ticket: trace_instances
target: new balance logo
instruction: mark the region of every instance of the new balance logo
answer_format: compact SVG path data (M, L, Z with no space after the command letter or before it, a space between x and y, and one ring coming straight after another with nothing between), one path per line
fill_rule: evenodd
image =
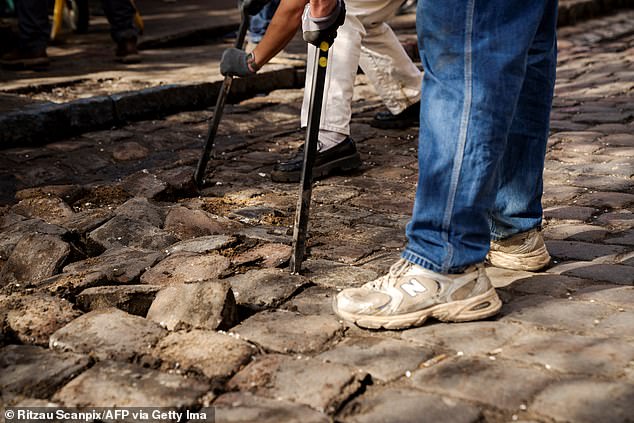
M410 281L401 285L401 289L411 296L411 297L415 297L417 294L426 292L428 290L422 284L415 279L410 279Z

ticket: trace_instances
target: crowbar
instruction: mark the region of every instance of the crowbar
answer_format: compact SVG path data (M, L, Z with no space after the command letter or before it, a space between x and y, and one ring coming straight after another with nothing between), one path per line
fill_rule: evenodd
M304 149L304 159L300 183L300 190L294 223L292 255L290 261L290 273L299 273L304 256L311 198L312 194L313 168L317 152L319 131L328 59L330 44L324 40L316 49L315 58L316 71L313 76L305 144Z
M209 159L212 156L215 145L215 138L222 115L227 97L231 87L233 79L232 76L227 75L224 80L219 93L214 111L214 115L209 127L203 151L194 174L194 179L196 186L200 189L203 183L205 174ZM244 7L241 10L242 17L234 47L239 49L243 49L245 37L249 23L249 16Z

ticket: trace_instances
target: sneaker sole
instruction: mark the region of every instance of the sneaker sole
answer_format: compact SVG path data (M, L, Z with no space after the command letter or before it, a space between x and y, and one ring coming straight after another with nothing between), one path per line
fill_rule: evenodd
M430 316L444 322L464 322L483 319L497 314L502 307L502 303L495 289L492 288L486 293L463 300L453 301L449 303L436 305L427 309L416 312L393 316L378 316L358 315L345 312L337 309L336 304L336 296L333 302L333 307L336 314L345 320L352 322L360 327L372 329L406 329L421 326Z
M535 271L545 268L550 262L551 258L545 246L543 246L527 254L514 254L497 251L490 251L487 258L491 265L500 268L515 270Z
M337 171L342 171L344 172L354 170L358 168L362 165L362 162L359 153L352 155L340 158L336 160L313 168L313 179L319 179L329 175ZM299 182L301 178L301 171L293 172L289 172L273 171L271 174L271 180L275 182Z

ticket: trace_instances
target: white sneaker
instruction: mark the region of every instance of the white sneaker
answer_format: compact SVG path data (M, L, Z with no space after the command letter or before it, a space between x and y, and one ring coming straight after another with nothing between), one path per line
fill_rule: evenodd
M443 321L460 322L482 319L494 315L500 310L502 303L485 272L482 264L472 266L462 274L444 275L426 269L400 258L391 268L388 274L359 288L344 289L333 299L333 307L336 314L345 320L355 323L361 327L370 328L403 329L422 325L429 316Z
M549 264L551 258L546 248L542 234L538 229L533 229L505 239L491 242L490 252L487 257L492 266L514 270L536 271L543 268Z

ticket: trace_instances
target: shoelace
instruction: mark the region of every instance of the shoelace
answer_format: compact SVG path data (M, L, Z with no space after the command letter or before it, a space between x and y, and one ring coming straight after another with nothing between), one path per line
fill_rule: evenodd
M400 276L408 270L412 265L412 263L404 259L400 259L391 266L388 273L382 277L374 281L371 285L372 288L380 290L389 286L393 285Z

